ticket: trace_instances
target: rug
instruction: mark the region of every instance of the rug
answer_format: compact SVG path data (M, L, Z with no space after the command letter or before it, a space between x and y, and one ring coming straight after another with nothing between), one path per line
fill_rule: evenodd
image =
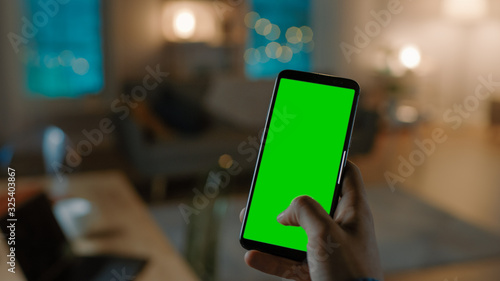
M461 220L428 204L412 195L400 189L392 193L389 188L370 188L367 192L374 219L377 238L383 269L387 272L401 271L472 260L500 254L500 237ZM246 197L242 196L230 196L227 214L221 224L218 257L217 280L259 280L268 281L281 279L266 275L250 268L244 263L243 258L245 251L239 244L238 239L240 224L238 216L240 211L245 205ZM187 226L180 214L178 207L179 202L150 207L151 214L169 239L179 252L183 254L185 247L185 234Z
M500 237L476 226L472 225L428 204L412 195L399 189L392 193L389 188L374 188L367 192L375 223L376 234L383 267L385 271L399 271L459 262L463 262L495 255L500 255Z

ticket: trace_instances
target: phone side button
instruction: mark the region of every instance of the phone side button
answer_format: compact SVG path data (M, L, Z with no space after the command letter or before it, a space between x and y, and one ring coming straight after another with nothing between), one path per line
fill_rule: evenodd
M346 151L344 151L343 154L341 164L340 170L338 178L338 184L340 184L341 176L342 176L343 168L344 168L346 163L345 161Z

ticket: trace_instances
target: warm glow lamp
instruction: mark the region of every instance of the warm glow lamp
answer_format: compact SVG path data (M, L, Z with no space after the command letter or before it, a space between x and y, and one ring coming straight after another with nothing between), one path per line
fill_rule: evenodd
M162 18L162 28L165 39L172 42L203 42L213 44L217 44L221 42L220 22L218 19L214 9L210 2L194 1L169 1L164 4Z
M453 20L461 22L470 22L478 20L486 16L488 9L488 0L442 0L442 10L445 16Z
M176 35L180 38L187 39L191 37L194 33L196 26L196 20L194 15L192 11L187 9L186 10L182 10L177 13L174 17L173 22L173 28L175 35Z
M399 53L399 59L402 65L405 67L409 69L413 69L417 68L420 64L421 60L421 55L419 50L416 46L412 45L407 45L402 48Z

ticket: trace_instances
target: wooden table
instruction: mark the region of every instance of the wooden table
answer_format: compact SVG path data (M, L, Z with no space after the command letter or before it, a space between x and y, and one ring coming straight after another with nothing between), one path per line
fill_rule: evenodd
M133 189L126 177L120 171L107 171L69 175L65 196L85 198L95 205L99 215L92 225L93 238L82 238L73 242L73 249L79 254L108 253L146 258L148 262L145 267L137 276L137 281L182 280L199 280L188 265L170 243L150 216L145 205ZM25 280L21 274L14 274L7 272L6 255L6 245L5 241L0 241L0 280ZM18 189L35 184L41 185L49 191L57 185L56 181L44 178L37 178L25 179L17 178ZM7 192L4 187L0 191Z

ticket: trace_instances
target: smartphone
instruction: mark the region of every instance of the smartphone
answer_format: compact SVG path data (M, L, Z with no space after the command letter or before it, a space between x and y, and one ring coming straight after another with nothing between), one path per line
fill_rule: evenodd
M301 195L307 195L315 199L332 217L338 200L343 171L346 164L351 135L360 91L359 85L353 80L320 74L288 70L281 71L276 80L259 151L240 235L240 244L247 249L253 249L299 261L306 259L307 235L301 227L283 226L277 220L277 216L287 208L293 199Z

